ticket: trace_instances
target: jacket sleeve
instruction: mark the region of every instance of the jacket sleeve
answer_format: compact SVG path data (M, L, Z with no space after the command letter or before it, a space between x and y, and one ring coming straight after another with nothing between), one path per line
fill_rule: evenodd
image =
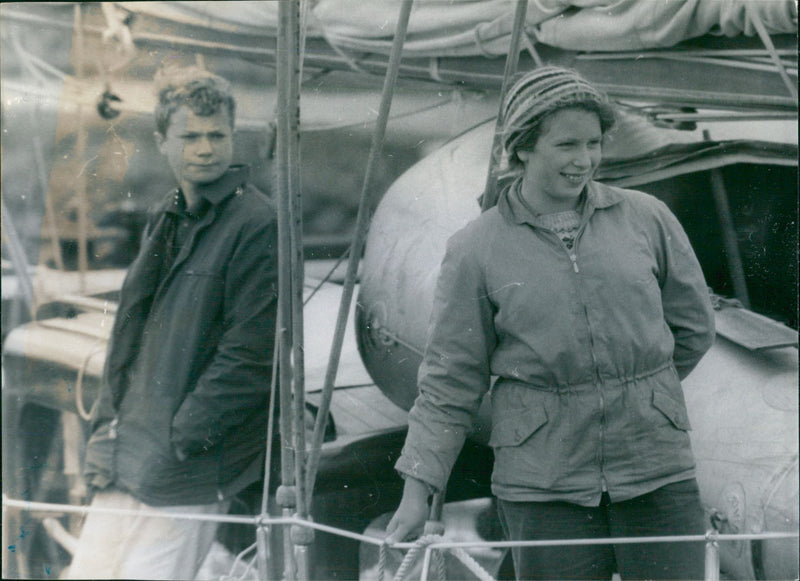
M659 265L659 282L661 289L663 311L666 322L672 332L675 343L673 358L676 368L681 379L685 378L694 368L713 343L715 334L714 315L709 292L703 273L686 234L676 217L664 204L659 202L660 211L660 235L661 251L658 257Z
M478 260L479 248L460 232L450 238L439 275L425 353L418 377L419 394L408 416L409 429L403 451L395 467L401 474L417 478L440 490L446 485L452 467L473 424L473 418L490 383L490 356L496 344L492 308L485 286L483 273Z
M271 379L277 307L277 224L273 221L265 224L252 219L239 234L240 238L229 264L225 282L224 331L211 361L198 380L193 391L187 395L173 418L171 439L177 458L183 458L208 449L219 443L227 434L246 423L250 416L266 405Z

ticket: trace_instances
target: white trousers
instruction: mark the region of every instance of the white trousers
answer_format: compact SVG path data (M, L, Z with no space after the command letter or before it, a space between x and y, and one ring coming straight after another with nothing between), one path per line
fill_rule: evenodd
M219 522L173 518L121 515L96 512L89 512L80 533L78 548L65 578L72 579L136 579L159 580L193 580L208 553L216 534ZM116 488L96 492L91 508L106 508L155 511L162 513L202 514L207 515L226 514L229 507L229 501L205 505L191 505L160 507L150 507Z

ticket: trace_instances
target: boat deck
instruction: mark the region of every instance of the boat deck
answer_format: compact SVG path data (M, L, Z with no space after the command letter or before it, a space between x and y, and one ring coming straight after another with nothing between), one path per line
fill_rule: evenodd
M331 402L331 409L338 435L343 436L350 436L401 428L407 424L407 412L390 401L373 383L369 385L348 387L336 387ZM318 406L321 399L321 392L313 392L306 395L307 401Z

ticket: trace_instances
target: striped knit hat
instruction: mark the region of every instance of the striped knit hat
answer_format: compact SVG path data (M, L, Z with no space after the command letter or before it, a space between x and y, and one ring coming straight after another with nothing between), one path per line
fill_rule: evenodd
M545 66L533 70L520 77L509 90L504 100L502 108L502 142L510 160L516 160L516 152L520 147L525 145L530 134L547 115L570 105L582 103L588 103L597 108L604 131L613 126L613 113L606 96L573 70L555 66Z

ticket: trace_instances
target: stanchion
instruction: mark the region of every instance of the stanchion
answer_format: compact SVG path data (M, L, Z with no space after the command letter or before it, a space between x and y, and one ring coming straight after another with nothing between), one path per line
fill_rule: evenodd
M313 543L315 539L315 533L314 529L296 524L291 526L289 534L295 549L294 553L297 566L298 578L302 580L309 579L311 567L310 558L310 547Z
M282 510L282 516L289 519L294 513L296 497L296 492L293 486L281 485L276 492L276 501ZM293 546L291 536L284 531L283 539L284 541L284 580L292 580L296 579L297 571L294 556Z
M709 529L706 534L705 557L705 581L719 581L720 577L720 563L719 556L718 533L715 529Z

